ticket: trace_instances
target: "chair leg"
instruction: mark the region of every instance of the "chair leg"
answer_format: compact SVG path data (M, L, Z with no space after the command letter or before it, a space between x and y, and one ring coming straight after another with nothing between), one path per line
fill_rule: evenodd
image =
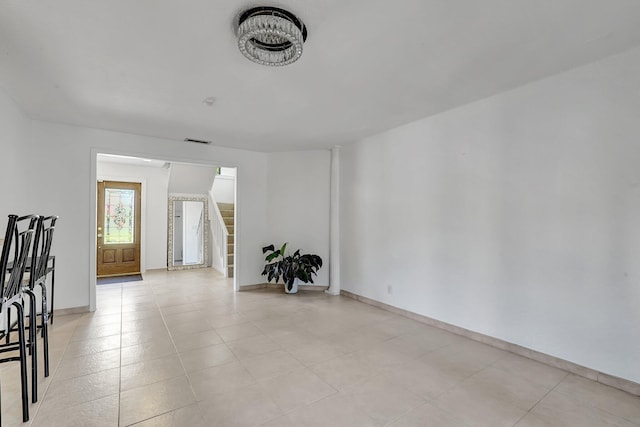
M44 373L45 377L49 377L49 358L48 335L48 311L46 283L40 283L41 289L42 304L41 319L42 333L43 343L44 365Z
M51 304L50 321L51 325L53 325L54 315L54 295L55 273L55 265L56 261L54 256L52 261L51 282Z
M26 351L24 321L24 314L22 306L18 303L14 303L18 314L18 326L19 350L21 373L22 404L23 423L29 421L29 410L27 377L26 356L27 358Z
M9 330L6 336L6 344L8 345L10 342L11 323L11 311L10 307L7 307L6 316L8 322L9 328Z
M29 323L29 353L31 357L31 379L32 385L31 389L32 395L32 403L36 403L38 399L38 388L37 359L38 352L37 351L37 320L36 297L35 293L29 289L24 291L29 297L30 304Z

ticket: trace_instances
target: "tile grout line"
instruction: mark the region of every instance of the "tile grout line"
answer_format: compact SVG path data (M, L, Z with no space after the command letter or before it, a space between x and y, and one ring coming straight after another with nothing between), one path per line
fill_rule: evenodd
M635 425L640 425L635 421L618 414L614 413L609 410L599 406L597 404L593 404L591 407L595 409L606 413L617 418L627 421ZM556 392L567 397L572 400L581 407L590 407L584 403L578 399L576 399L570 394L565 393L561 391ZM583 378L581 376L568 372L566 376L554 387L554 389L567 379L571 375L579 378ZM614 387L609 385L600 383L593 380L589 380L601 385L612 388L615 390L625 392Z
M118 410L117 425L120 426L121 408L121 403L122 371L122 345L123 323L122 317L123 299L123 289L121 283L120 288L120 335L119 333L120 340L119 353L118 382Z
M164 326L166 330L176 355L177 356L184 375L186 378L195 403L199 412L200 410L199 402L197 398L190 378L187 372L186 368L175 343L175 340L168 327L167 321L164 313L160 306L157 303L155 290L153 288L150 284L154 302L156 306L162 319ZM145 420L140 421L140 422L160 416L174 411L180 409L190 406L191 405L186 405L179 408L175 408L166 412L161 414L157 414ZM201 419L203 415L200 413Z
M573 362L531 349L494 337L470 330L420 314L351 292L343 289L340 295L404 317L466 338L475 341L503 350L507 351L552 367L567 371L573 374L625 392L640 397L640 384L633 381L600 372L596 369L586 367ZM601 381L600 376L607 379L607 381Z
M528 409L526 413L521 416L514 424L514 427L527 416L531 413L531 411L537 407L539 403L543 400L552 392L568 377L570 373L566 372L565 374L560 381L559 381L550 389Z
M292 358L291 362L297 365L297 361L301 364L299 372L296 376L299 380L286 380L287 373L280 372L275 376L282 376L283 381L276 380L272 383L268 380L274 376L261 380L257 380L251 372L247 373L246 380L250 380L253 376L253 382L260 384L262 381L268 389L278 390L288 386L286 384L296 385L302 381L304 383L309 383L309 393L303 395L297 393L293 395L295 402L305 401L286 412L277 404L269 404L269 410L259 411L262 415L256 413L250 417L255 420L253 422L278 424L272 422L278 418L274 415L276 408L280 409L280 413L283 417L280 421L281 423L290 422L294 419L298 419L298 410L304 414L307 408L313 404L319 418L327 416L327 409L331 402L340 403L340 407L347 405L354 408L353 404L349 404L340 397L345 387L333 386L332 383L341 384L344 382L337 376L338 381L333 380L334 376L326 376L327 380L324 380L326 368L319 370L317 374L315 367L316 363L311 364L302 363L303 360L314 360L318 359L320 363L325 362L339 358L349 358L362 351L366 358L361 360L358 358L350 358L348 363L345 364L345 368L351 366L354 371L354 378L360 378L365 374L372 379L371 372L365 371L360 375L356 374L362 370L352 364L355 359L363 363L365 359L369 359L367 355L372 352L374 365L378 366L400 366L405 365L408 367L405 373L397 377L398 380L396 384L406 390L411 390L412 384L420 384L415 382L422 380L419 378L415 378L415 374L412 374L410 360L414 360L420 359L429 354L440 351L446 348L451 349L443 353L446 355L456 353L464 350L464 353L469 352L469 345L458 346L457 341L452 341L442 338L439 334L433 335L430 333L422 333L418 330L414 331L412 325L401 322L392 321L389 330L385 329L384 333L375 334L358 339L358 333L346 333L346 331L335 331L330 321L318 331L314 330L313 326L314 322L321 322L325 319L327 319L326 315L339 314L328 304L309 305L319 300L315 299L301 299L299 304L290 305L284 300L280 300L268 299L272 302L265 302L264 306L260 307L260 299L256 300L253 296L248 296L238 301L229 297L227 293L221 292L215 293L203 291L204 287L196 287L194 291L189 290L188 286L191 286L191 282L185 282L188 289L182 290L178 289L178 285L183 283L175 280L166 280L166 281L154 283L154 286L147 284L145 298L134 289L124 289L121 285L119 300L115 298L109 300L105 300L106 306L102 308L107 312L115 310L120 306L120 319L113 318L117 323L118 319L120 323L120 331L119 338L114 337L108 340L110 346L120 342L119 378L117 383L112 381L113 386L118 383L118 395L111 394L108 400L110 409L109 424L116 420L115 419L113 410L115 405L113 399L118 398L117 411L118 423L123 423L129 418L132 420L126 425L134 425L152 423L163 421L167 421L173 418L175 423L176 420L184 420L188 417L198 418L199 422L210 420L214 422L219 419L218 415L225 414L225 420L229 417L229 421L235 420L248 419L242 413L245 409L249 411L252 401L245 401L244 407L242 401L238 402L239 413L228 413L224 411L224 407L212 408L210 409L207 405L209 401L209 393L210 387L214 387L217 391L217 381L199 381L200 375L196 372L213 368L209 367L200 368L196 371L188 373L186 371L186 366L195 367L216 362L207 357L201 357L192 363L186 364L191 358L186 355L182 358L177 348L177 342L181 342L181 348L189 343L210 342L217 333L219 338L219 343L224 343L229 350L232 346L235 350L230 350L234 357L230 358L226 355L221 355L220 361L226 361L220 364L214 364L214 369L224 365L231 361L240 361L239 366L243 366L246 362L248 367L253 363L253 359L239 358L239 355L250 354L256 357L263 355L261 351L273 347L262 339L257 339L258 335L246 337L243 336L253 331L248 325L254 325L256 333L261 332L261 336L265 337L268 340L278 344L278 350L283 351L282 356L287 355ZM521 425L526 423L530 420L545 420L548 418L547 409L550 405L554 405L558 400L564 402L565 397L571 397L572 406L575 404L583 412L594 410L593 415L585 419L593 419L593 416L603 417L607 417L612 414L618 419L615 413L619 405L617 404L613 405L607 402L601 402L591 395L583 394L593 389L589 385L594 381L589 379L589 384L583 384L580 382L574 382L575 378L580 378L580 376L569 375L563 368L558 368L561 372L555 372L547 378L546 376L540 377L540 381L537 380L540 374L535 368L529 375L526 370L521 369L520 363L513 364L509 359L510 352L506 350L506 354L500 353L497 355L492 352L482 351L472 358L472 364L468 366L474 369L464 369L458 373L464 373L463 380L460 375L454 375L457 385L451 386L454 388L460 384L460 381L470 381L470 378L481 376L483 372L489 374L490 378L495 374L491 372L494 369L501 370L501 374L495 371L496 378L504 378L505 381L508 380L507 376L515 375L513 380L522 381L517 378L525 378L529 377L545 386L544 388L539 388L533 393L525 393L523 396L524 400L520 399L514 401L524 403L524 405L519 405L522 409L520 413L515 413L510 416L510 422ZM124 342L124 332L123 334L125 309L127 309L127 327L141 331L141 336L139 333L128 335L128 342L134 344L140 344L141 341L147 341L156 338L156 333L160 341L164 343L161 347L162 352L169 351L174 351L179 363L175 363L175 360L168 364L169 370L164 369L160 375L181 375L171 385L172 389L179 385L182 392L178 395L183 397L171 404L179 406L179 408L159 407L155 409L156 413L149 411L139 411L138 409L144 400L135 397L136 393L124 393L122 388L129 376L127 374L130 370L123 374L124 355L122 353L124 349L122 345ZM105 320L110 323L107 318L97 317L92 321L92 316L83 316L81 315L72 317L68 322L64 322L59 332L61 340L55 340L60 344L56 348L56 360L63 359L52 370L52 375L56 383L53 390L48 390L54 382L49 382L46 387L40 388L46 393L51 394L46 401L43 397L42 403L46 406L39 405L39 408L34 408L35 419L34 424L42 422L46 423L55 421L52 417L50 420L50 412L51 407L48 402L56 403L58 400L56 396L62 397L65 394L59 395L51 392L57 391L60 384L60 379L69 373L75 372L68 369L81 362L72 361L69 363L70 359L65 359L66 354L74 355L83 351L87 351L103 346L101 341L83 341L77 342L71 341L79 336L96 334L99 335L108 330L98 326ZM389 411L387 415L380 419L376 418L377 422L386 425L396 422L404 417L412 419L419 419L412 415L408 415L423 405L433 404L436 409L443 409L434 404L438 399L431 397L431 393L421 392L418 390L438 390L441 392L449 388L450 381L442 381L442 387L434 387L430 386L417 388L416 395L420 397L421 404L410 400L415 406L411 409L407 410L402 406ZM324 350L320 353L314 353L312 348L307 348L307 341L303 335L313 335L311 342L317 343L332 342L335 337L342 337L345 343L352 343L356 346L350 346L351 350L339 356L336 355L337 353L328 349ZM368 310L358 310L358 313L365 315L366 322L358 322L357 330L361 331L367 328L375 328L382 325L386 321L391 319L379 320L379 316L370 314ZM156 320L148 322L144 321L144 328L140 328L134 324L138 316L134 313L130 317L129 311L136 312L134 311L149 310L149 314L153 310L155 316L160 315L159 322ZM147 351L147 344L132 350L132 352L128 352L128 360L134 360L130 356L136 357L135 350L145 350L145 354L141 353L137 356L145 361L149 358L155 359L154 355L157 354L154 346L151 353ZM174 313L192 310L203 310L195 316L190 316L196 320L195 323L189 324L181 328L181 322L189 316L180 316L174 317ZM424 359L429 364L434 366L434 369L443 369L446 371L449 362L437 355L434 357ZM82 413L77 410L78 404L74 404L72 407L60 413L58 421L64 425L66 417L72 414L78 416L82 416L84 420L84 410ZM195 403L179 403L189 399L188 391L192 392L192 397L195 396L195 385L198 385L199 394L202 390L202 401L199 402L196 397ZM98 409L103 407L105 403L102 402L84 406L85 410L91 408L92 414L86 414L87 417L94 417L98 415ZM308 317L309 321L302 322L298 325L305 328L297 328L293 325L280 323L279 319L285 319L289 318L297 320L303 320ZM505 395L504 392L500 392L504 387L500 384L504 381L501 380L494 382L499 389L497 395L504 396L506 400L501 398L502 401L511 402L511 394ZM380 388L381 383L377 381L373 389L368 386L361 390L370 390L366 393L384 393L385 387ZM218 304L222 307L227 306L237 308L234 310L220 309L221 314L218 320L217 310L211 308L209 302L215 300L217 309ZM193 331L198 331L206 326L212 331L210 335L199 337L198 334L192 336ZM395 341L393 340L401 337L416 338L416 345L407 345L402 341ZM236 382L225 383L221 385L221 390L225 393L230 393L234 390L233 386ZM175 294L186 305L180 306L175 306L171 305L171 295ZM364 405L362 409L364 414L370 417L369 414L378 411L378 405L371 406L369 409L364 409L370 406ZM98 329L90 334L83 332L88 324L97 324ZM283 308L280 313L276 313L272 320L267 321L273 313L279 302L284 302ZM355 311L353 315L347 310L344 320L352 323L346 323L353 325ZM225 335L231 341L224 341L213 325L227 325L225 326L220 326L222 335ZM420 345L424 340L432 340L438 343L438 347L433 349L431 344ZM384 376L388 374L392 374L394 367L390 370L376 370L376 374ZM293 335L282 336L278 333L271 334L270 330L280 332L280 328L284 332L293 333ZM152 384L164 380L154 380L158 376L153 375L142 382L153 380ZM169 333L169 342L165 334L169 331L168 323L171 323L171 328L176 332L173 334ZM291 402L280 399L282 405L291 409ZM403 356L401 359L394 359L396 352L400 355L406 355L410 357L406 360ZM306 381L312 378L306 378L308 373L321 382L317 383L315 381ZM320 387L316 390L311 386L315 383L318 387L321 384L326 384L329 388ZM236 346L235 343L247 338L248 345L241 344ZM353 416L353 419L359 419L350 409L345 416ZM421 410L416 416L423 417L425 413L431 413L428 410L425 412ZM188 386L186 389L182 377L187 376ZM236 393L236 397L233 401L235 402L237 398L242 399L243 393ZM437 362L441 360L447 362L440 367L439 363L430 363L430 361ZM234 378L240 378L235 375L228 376L228 380L235 381ZM115 354L113 354L111 365L115 367ZM212 354L218 361L217 352L212 350ZM123 409L120 403L125 403L124 414L120 414ZM276 356L274 363L282 365L282 361L278 361ZM390 375L389 379L395 382L395 375ZM461 358L460 363L466 364L466 358ZM328 395L318 398L323 392L329 393ZM445 410L449 415L456 412L450 412L451 408ZM358 383L367 381L367 377L358 381ZM457 363L458 357L454 357L452 362ZM190 335L186 339L182 340L184 334ZM513 389L516 393L516 397L520 395L517 389ZM479 393L480 397L485 392L480 389ZM614 398L617 394L605 394ZM390 337L387 335L393 331L394 336ZM264 370L261 369L255 370L258 374ZM109 294L104 293L105 298L110 298ZM352 305L341 305L348 309ZM235 322L243 320L237 327ZM256 338L257 342L253 343L251 338ZM484 379L475 384L483 384ZM466 343L470 338L463 337ZM636 410L628 412L635 415ZM467 421L473 423L473 417ZM626 403L632 404L636 401L630 401ZM240 315L244 319L240 319L236 314ZM351 373L352 371L350 370L342 373ZM83 398L79 397L75 400L79 401ZM547 365L543 362L537 361L543 365ZM542 405L541 401L545 401L545 405ZM336 319L339 324L342 320ZM272 350L265 353L269 353L277 350ZM115 323L113 327L108 329L115 329ZM323 408L318 413L318 408ZM186 295L181 299L180 295ZM208 319L204 323L202 319ZM375 345L369 342L375 341ZM223 346L218 350L224 350ZM184 371L178 371L181 367ZM596 388L592 390L600 390L600 388ZM275 371L270 368L269 372ZM398 388L398 394L401 395L400 391ZM271 395L275 398L280 396ZM267 405L266 399L263 404ZM332 366L330 363L325 366ZM135 399L132 402L129 398ZM335 307L340 308L340 304ZM281 341L284 346L280 346ZM381 347L376 347L377 343ZM237 355L235 351L240 351ZM234 368L232 372L237 372ZM615 392L615 387L611 392ZM318 404L318 402L324 402L328 402ZM103 417L103 421L108 420ZM241 379L245 380L244 375ZM104 410L108 409L105 405ZM538 406L542 409L537 410ZM187 301L193 301L188 304ZM104 346L107 346L106 340ZM368 353L364 350L370 350ZM488 377L485 374L483 378ZM599 387L597 384L593 387ZM231 402L226 399L225 402ZM477 347L471 346L472 349ZM127 297L127 301L123 300ZM225 304L221 304L224 300ZM149 327L145 326L149 323ZM189 391L185 390L189 387ZM125 394L124 398L121 394ZM270 414L268 418L266 414ZM121 427L125 427L124 423ZM162 308L159 307L162 303ZM300 333L300 338L297 337ZM99 358L104 360L104 357ZM357 392L362 394L362 391ZM447 414L442 414L443 417ZM450 334L452 332L446 331ZM237 337L244 337L239 339ZM357 302L358 306L361 305Z
M42 393L42 400L39 399L38 404L33 414L30 418L29 425L33 425L36 419L40 412L41 407L45 400L49 389L53 383L53 380L56 374L60 367L60 365L68 349L71 339L75 333L78 326L78 320L83 317L80 315L75 321L76 323L70 338L68 342L66 343L60 360L57 364L53 372L50 372L50 377L51 379L44 389Z

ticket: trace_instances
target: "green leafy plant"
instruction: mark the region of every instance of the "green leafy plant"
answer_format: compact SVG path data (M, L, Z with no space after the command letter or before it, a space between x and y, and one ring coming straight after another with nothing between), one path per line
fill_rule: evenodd
M317 275L317 271L322 267L323 263L320 256L312 254L301 254L300 249L296 250L292 255L285 255L287 243L284 243L280 249L276 250L273 244L262 248L263 254L267 254L265 258L265 265L261 275L266 275L269 282L277 282L281 277L290 292L292 288L296 278L305 283L313 283L313 275Z

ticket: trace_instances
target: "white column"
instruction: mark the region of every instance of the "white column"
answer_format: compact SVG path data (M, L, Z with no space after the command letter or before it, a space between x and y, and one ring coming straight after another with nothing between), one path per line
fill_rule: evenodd
M340 146L334 146L331 150L331 170L330 193L330 256L329 269L330 267L329 277L330 287L324 292L334 295L340 295L340 244L339 211L339 162Z

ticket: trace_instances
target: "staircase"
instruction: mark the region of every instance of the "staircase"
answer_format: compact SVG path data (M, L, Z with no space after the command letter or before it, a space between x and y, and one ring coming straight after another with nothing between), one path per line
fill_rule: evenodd
M232 278L234 270L234 249L235 245L234 220L234 204L230 203L217 203L220 212L228 231L227 250L227 277Z

